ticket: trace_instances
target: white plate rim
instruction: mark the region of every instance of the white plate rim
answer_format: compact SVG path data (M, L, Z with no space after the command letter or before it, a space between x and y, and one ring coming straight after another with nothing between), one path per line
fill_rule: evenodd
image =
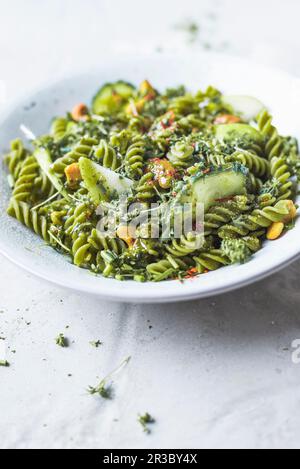
M209 288L205 291L200 291L196 288L187 288L186 291L179 288L177 293L174 288L171 294L166 286L166 293L160 296L153 293L153 289L148 292L147 287L154 284L137 284L133 282L126 282L131 288L119 290L113 288L105 291L101 289L90 288L86 282L85 285L75 284L67 278L65 279L60 278L56 279L44 272L33 268L29 265L16 258L0 237L0 253L12 262L32 274L49 282L66 288L84 293L89 293L113 301L118 301L142 303L165 303L183 301L209 297L230 291L235 290L256 282L272 274L277 272L286 266L295 261L300 257L300 247L292 250L280 261L273 260L268 267L251 276L243 275L240 281L235 281L234 283L224 282L222 286L217 286ZM77 73L63 78L50 80L39 87L28 96L19 99L11 104L6 110L1 117L0 126L13 114L17 106L22 106L26 102L33 100L38 93L51 88L74 77L78 78L86 73L86 71L77 71ZM216 60L221 59L225 59L254 66L259 69L274 73L293 81L294 84L300 88L300 79L292 76L285 72L273 68L255 64L250 61L227 55L214 53L205 53L197 54L197 56L209 57ZM176 59L175 55L160 56L160 57ZM175 281L163 283L166 285L174 284ZM159 57L151 55L150 57L155 60ZM127 57L123 61L128 61L133 60ZM114 58L110 57L111 63L114 63ZM188 54L192 58L196 56L193 54ZM108 280L112 283L116 282L113 280ZM220 269L226 271L228 268Z

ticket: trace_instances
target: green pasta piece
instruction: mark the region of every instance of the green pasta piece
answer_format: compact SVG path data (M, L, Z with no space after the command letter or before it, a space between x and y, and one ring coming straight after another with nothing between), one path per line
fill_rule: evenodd
M225 158L225 162L231 162L235 161L240 163L245 166L249 169L251 173L260 178L264 177L268 177L270 173L270 163L265 159L255 154L248 151L238 151Z
M195 263L199 273L203 273L207 271L213 271L218 269L223 266L229 265L230 261L228 257L224 254L223 250L219 249L212 249L211 251L205 252L194 258Z
M173 147L172 146L168 155L169 160L173 163L175 167L183 168L187 168L193 165L194 160L193 156L194 152L194 147L186 142L178 141Z
M8 214L17 219L21 223L41 237L48 243L51 241L51 237L49 234L49 230L50 226L46 218L38 215L37 211L31 209L29 205L23 201L19 201L15 199L11 199L10 204L8 210Z
M110 145L104 140L101 140L98 147L95 150L95 159L106 168L108 168L114 170L118 169L120 167L121 163L120 159L117 154L114 148Z
M135 136L132 141L131 145L128 148L125 157L125 163L126 173L128 177L132 177L134 179L140 178L143 174L144 159L145 151L145 144L144 139L140 136Z
M32 199L33 193L35 186L35 182L39 175L39 164L34 156L28 156L24 161L21 167L20 172L15 184L12 196L15 200L20 201L27 202Z
M15 182L18 179L23 163L27 156L29 152L25 149L22 140L17 139L11 142L11 152L4 156L5 163L8 167L9 172Z
M245 236L254 231L260 230L261 228L265 229L269 227L272 223L276 222L280 222L285 219L289 212L289 206L287 201L280 201L273 207L266 207L262 209L255 209L251 214L247 215L243 215L236 219L229 225L225 225L219 229L218 234L220 238L235 237Z
M53 120L50 132L53 136L55 141L59 141L63 139L66 136L68 128L69 121L65 118L57 118Z
M95 138L88 138L84 137L77 143L73 149L64 156L58 159L52 164L51 168L54 173L63 178L65 171L66 167L74 163L78 162L81 157L90 157L92 154L94 148L98 142Z

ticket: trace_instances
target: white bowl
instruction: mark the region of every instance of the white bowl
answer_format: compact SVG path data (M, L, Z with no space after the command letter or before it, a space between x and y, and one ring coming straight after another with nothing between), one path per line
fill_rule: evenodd
M96 91L103 83L120 79L127 80L137 84L147 77L158 89L183 84L192 90L205 89L210 83L228 94L240 94L253 95L265 103L274 115L276 124L282 133L300 137L300 81L278 71L258 66L240 59L216 54L202 54L180 57L158 56L139 59L109 59L96 71L89 71L58 82L38 91L15 106L0 123L0 149L2 153L9 148L9 141L21 135L19 127L22 122L37 134L47 133L52 116L62 115L78 102L89 102ZM122 282L93 275L87 271L75 267L62 256L43 244L41 240L13 219L6 215L6 208L10 195L4 164L0 174L0 252L12 261L28 271L44 279L68 288L96 295L105 299L128 302L160 303L186 300L211 296L235 289L258 280L280 269L297 258L300 252L300 221L296 222L296 227L276 242L267 242L262 250L247 264L231 266L184 282L174 281L141 284L130 281Z

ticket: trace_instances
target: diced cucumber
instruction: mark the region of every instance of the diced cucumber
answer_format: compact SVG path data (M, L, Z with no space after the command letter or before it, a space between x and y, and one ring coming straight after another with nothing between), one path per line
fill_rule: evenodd
M43 148L39 148L33 153L39 165L42 170L47 176L55 188L65 199L69 200L70 198L61 180L54 172L51 168L53 162L49 151Z
M253 127L247 124L226 124L224 125L216 125L215 128L216 138L220 141L229 143L237 139L246 143L253 143L257 144L262 147L264 141L263 137L259 131Z
M94 98L92 102L92 112L95 114L101 114L114 113L121 109L128 100L134 96L136 91L134 86L128 83L121 81L118 82L105 84L98 92Z
M231 107L235 113L239 114L244 120L249 121L257 117L262 110L265 109L265 105L260 101L254 97L241 95L226 95L221 98L224 104Z
M107 201L110 200L111 194L116 193L120 195L127 192L134 183L129 179L124 177L109 169L105 168L83 156L79 161L80 172L85 186L89 193L94 204L97 205L103 200Z
M236 163L232 164L226 165L215 170L212 170L209 174L198 177L196 177L192 185L192 193L193 201L204 204L205 211L222 199L238 195L244 195L247 193L248 171L244 166Z

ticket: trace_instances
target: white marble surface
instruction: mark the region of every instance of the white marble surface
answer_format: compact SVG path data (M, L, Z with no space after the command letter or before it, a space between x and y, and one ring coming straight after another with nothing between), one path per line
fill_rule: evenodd
M0 369L0 448L254 448L300 448L300 365L293 364L291 342L300 337L299 262L267 280L239 291L208 300L177 305L145 306L113 304L53 287L21 271L0 257L0 338L0 357L5 353L12 367ZM2 108L13 99L56 75L68 73L75 67L88 67L103 60L104 54L150 53L163 50L184 51L187 47L195 50L209 47L280 67L300 76L298 20L300 12L299 0L253 0L247 3L236 0L137 1L105 0L26 0L0 0L0 79L6 83L7 99ZM87 395L86 388L107 374L130 354L132 362L115 377L113 400L108 402ZM187 35L174 27L190 17L200 24L199 38L190 45ZM137 414L149 411L157 420L151 435L145 435L137 423ZM61 332L65 332L72 342L69 349L59 349L52 340ZM96 338L105 343L95 350L88 343Z

